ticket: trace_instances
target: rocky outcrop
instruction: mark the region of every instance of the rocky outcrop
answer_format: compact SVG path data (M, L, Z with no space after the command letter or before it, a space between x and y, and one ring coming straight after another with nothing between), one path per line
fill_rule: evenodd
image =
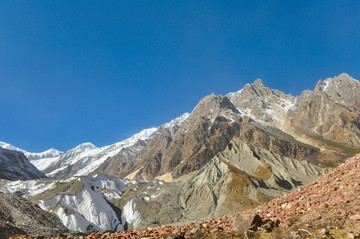
M32 165L26 157L22 152L12 150L4 149L0 147L0 179L14 180L27 180L39 178L46 178L46 176Z

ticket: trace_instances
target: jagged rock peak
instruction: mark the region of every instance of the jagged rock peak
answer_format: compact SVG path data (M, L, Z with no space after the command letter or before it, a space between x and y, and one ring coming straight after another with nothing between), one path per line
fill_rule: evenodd
M265 87L264 82L260 79L259 78L255 80L253 84L252 82L252 86L259 87Z
M358 93L360 90L360 82L356 80L346 73L343 73L333 78L328 78L323 81L319 80L314 90L315 93L325 93L327 97L328 97L337 102L343 103L344 102L349 105L355 106L356 107L360 107L360 96Z
M321 80L320 79L315 87L315 91L319 91L324 92L328 91L330 89L355 86L360 84L360 82L349 75L350 74L345 73L341 73L341 74L332 78L328 78L323 81Z
M346 73L342 73L338 76L334 78L336 78L341 79L355 81L353 80L357 81L357 80L353 78L353 77Z
M210 111L211 112L216 113L214 112L223 109L228 109L234 112L238 112L236 108L227 96L217 95L213 93L210 95L208 95L203 98L199 102L195 107L192 113L192 114L196 114L199 113L203 115L208 115Z

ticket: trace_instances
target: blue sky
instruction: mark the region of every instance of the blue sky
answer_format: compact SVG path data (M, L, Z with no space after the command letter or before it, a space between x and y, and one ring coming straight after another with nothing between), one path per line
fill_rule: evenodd
M83 142L91 142L100 147L122 140L143 129L160 125L186 112L190 112L200 99L212 92L223 95L238 89L260 77L267 86L295 95L306 89L313 89L318 80L347 72L355 78L360 79L360 4L356 1L167 1L47 1L0 0L0 123L1 127L0 140L34 152L42 151L52 147L62 150L67 150Z

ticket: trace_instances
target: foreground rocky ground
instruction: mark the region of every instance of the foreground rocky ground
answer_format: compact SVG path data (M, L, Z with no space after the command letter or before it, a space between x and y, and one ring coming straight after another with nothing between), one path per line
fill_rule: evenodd
M138 229L116 233L94 233L78 238L360 238L360 154L358 154L324 176L310 184L303 186L291 193L270 201L254 209L248 210L234 215L224 216L220 218L205 221L193 222L185 225L173 226L162 226L154 228ZM60 234L58 238L74 238L71 236ZM25 238L27 237L18 235L11 238Z

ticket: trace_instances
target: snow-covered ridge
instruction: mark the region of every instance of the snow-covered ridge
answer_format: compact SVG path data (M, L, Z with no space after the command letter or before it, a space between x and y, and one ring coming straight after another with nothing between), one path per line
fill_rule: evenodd
M30 160L34 160L44 158L48 158L55 157L59 155L64 152L55 149L53 148L50 149L40 153L33 153L25 152L25 156Z
M190 114L190 113L187 112L178 117L174 119L169 122L162 125L161 128L169 128L176 127L180 126L180 124L187 120L189 118Z
M94 145L90 143L85 143L78 146L77 147L59 155L59 157L55 160L50 159L51 163L47 165L46 169L52 169L52 171L47 173L48 176L53 176L57 174L63 170L66 170L69 166L77 164L77 165L81 165L74 175L77 176L84 176L89 174L98 168L110 157L112 157L119 153L122 150L133 146L136 144L146 140L156 131L156 128L151 128L149 129L145 129L129 138L115 144L98 148ZM40 167L45 164L44 159L38 162L32 161L36 166Z
M81 165L80 169L76 172L75 176L82 176L87 175L98 168L105 160L115 155L125 148L131 147L136 144L147 140L158 128L148 128L150 129L145 129L129 138L111 145L98 148L93 144L89 142L83 143L65 152L54 149L50 149L40 153L31 153L4 142L0 142L0 147L16 150L24 153L35 167L41 171L46 172L47 176L51 176L55 175L63 170L66 170L68 167L76 164Z
M30 160L38 159L46 157L53 157L58 155L62 153L62 152L53 148L50 149L43 152L38 153L28 152L25 150L19 148L8 143L0 141L0 147L4 149L7 149L17 151L24 153L26 157Z
M6 149L18 151L25 153L27 153L26 151L16 147L12 145L5 142L1 142L0 140L0 147L4 149Z

